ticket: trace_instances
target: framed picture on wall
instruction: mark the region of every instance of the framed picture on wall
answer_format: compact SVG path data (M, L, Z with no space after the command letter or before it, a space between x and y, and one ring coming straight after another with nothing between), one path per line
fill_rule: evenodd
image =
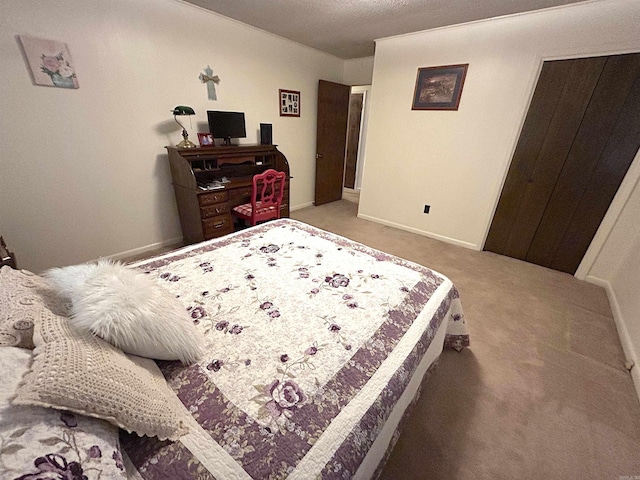
M467 70L469 64L454 65L419 68L417 76L412 107L412 110L458 110L459 104Z
M79 88L77 77L74 68L69 50L66 44L61 42L22 35L18 35L32 78L35 85L51 86L55 87L75 89Z
M280 89L279 92L279 100L280 116L300 117L300 92L296 91Z

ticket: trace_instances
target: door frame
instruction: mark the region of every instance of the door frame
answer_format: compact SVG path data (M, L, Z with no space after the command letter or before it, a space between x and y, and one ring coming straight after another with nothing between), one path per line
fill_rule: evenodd
M351 93L363 93L363 103L361 117L360 131L358 143L358 149L355 181L354 186L354 191L359 191L361 190L365 159L366 140L369 114L369 106L371 85L360 85L351 87Z
M619 188L574 275L578 279L587 280L588 275L600 252L622 212L636 185L640 180L640 150L634 159L621 183ZM487 219L481 250L484 248L489 232L507 176L528 113L544 62L549 61L566 60L589 57L595 57L636 53L640 53L637 47L597 52L578 52L543 55L536 55L533 62L527 91L528 99L522 112L519 124L516 130L510 151L510 158L502 172L502 179L494 193L494 205Z

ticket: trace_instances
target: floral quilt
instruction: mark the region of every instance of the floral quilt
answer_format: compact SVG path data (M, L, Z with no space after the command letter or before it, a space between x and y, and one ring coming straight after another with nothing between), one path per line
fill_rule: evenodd
M197 478L351 478L359 467L440 327L446 330L444 345L460 349L470 342L457 290L450 280L432 270L290 219L282 219L138 263L134 266L153 276L181 300L206 339L208 355L198 364L186 367L176 362L158 362L166 378L190 414L190 434L174 443L130 436L122 441L142 478Z

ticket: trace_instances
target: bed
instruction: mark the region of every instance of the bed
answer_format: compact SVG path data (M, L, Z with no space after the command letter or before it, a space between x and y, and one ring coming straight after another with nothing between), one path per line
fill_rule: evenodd
M245 479L372 478L379 474L406 412L419 393L423 377L436 363L443 347L461 349L469 345L469 333L457 290L448 278L427 268L291 219L281 219L139 262L129 266L153 279L182 302L192 322L204 338L205 354L198 362L187 367L176 361L155 361L174 397L186 434L170 439L121 431L120 439L130 478L157 479Z

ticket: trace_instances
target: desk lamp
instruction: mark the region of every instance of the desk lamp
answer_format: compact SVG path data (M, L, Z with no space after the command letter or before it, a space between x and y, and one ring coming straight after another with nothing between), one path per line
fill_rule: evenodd
M174 118L176 122L182 129L183 141L176 145L179 148L193 148L197 146L188 139L188 133L184 126L180 122L176 116L187 116L194 115L195 111L191 107L185 106L176 106L172 111Z

